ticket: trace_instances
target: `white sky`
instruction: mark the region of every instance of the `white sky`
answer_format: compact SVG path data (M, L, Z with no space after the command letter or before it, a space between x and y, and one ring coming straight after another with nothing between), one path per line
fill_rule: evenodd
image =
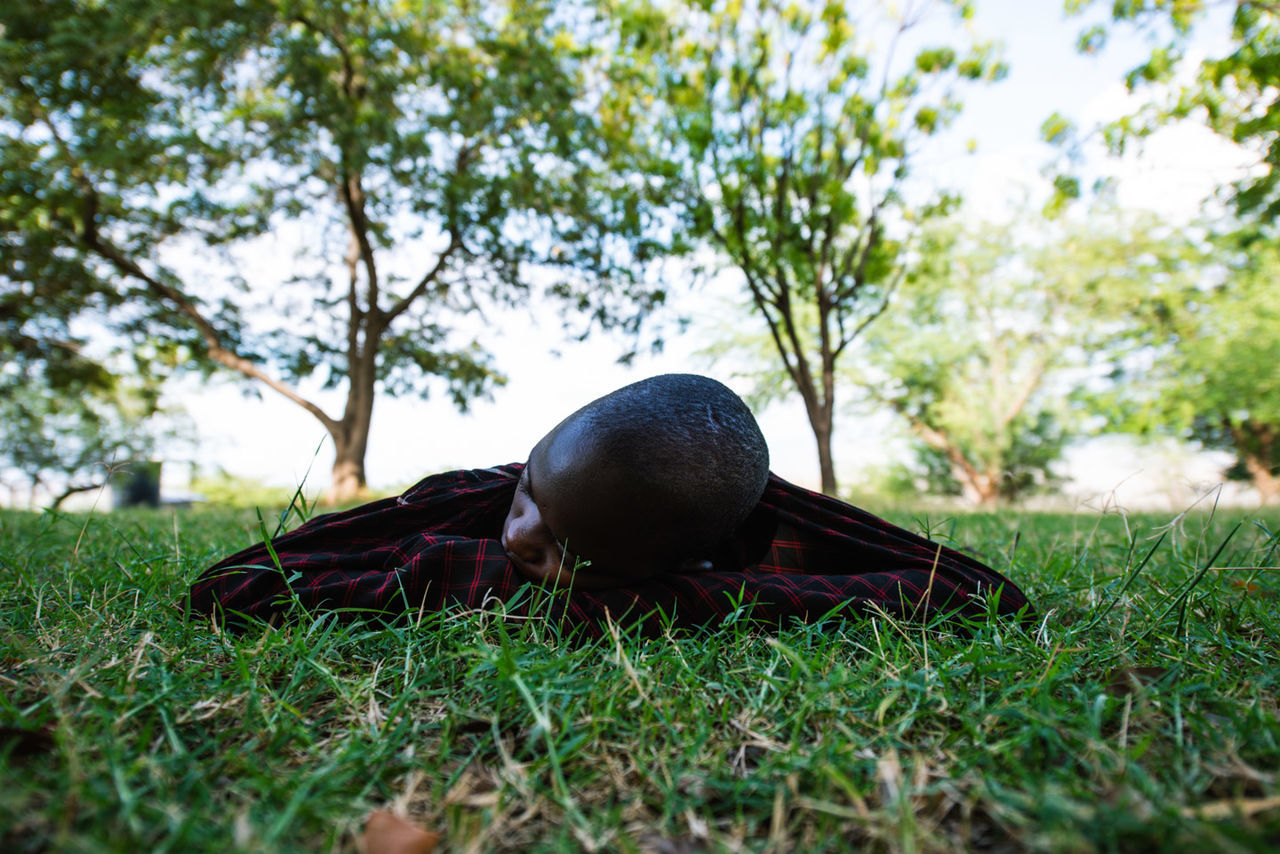
M553 318L532 326L528 313L495 314L489 345L510 382L489 401L475 401L469 414L458 414L443 394L423 399L381 397L377 403L366 468L371 487L386 488L407 484L428 473L454 467L477 467L523 459L531 445L563 416L584 403L627 382L667 370L706 373L735 385L725 366L710 364L693 356L706 343L703 319L723 321L723 308L710 293L691 301L695 321L685 336L669 338L663 355L637 358L631 369L615 364L623 344L600 335L582 344L565 343ZM1084 122L1120 113L1126 104L1121 75L1143 54L1141 40L1116 38L1100 58L1077 56L1073 46L1081 21L1062 21L1060 0L979 0L975 26L981 34L1003 40L1011 73L1003 83L970 92L949 146L916 163L916 176L964 191L971 210L982 217L999 216L1025 195L1041 200L1047 190L1041 171L1051 152L1037 140L1041 123L1055 110ZM326 434L314 418L266 389L260 401L245 397L234 382L216 381L202 387L190 382L176 396L200 427L199 464L210 470L217 467L280 485L295 485L309 465L317 489L327 485L333 449L326 442L318 457L313 452ZM1241 154L1203 129L1185 128L1164 132L1148 144L1143 154L1115 166L1125 175L1118 197L1123 204L1151 207L1171 216L1191 216L1202 199L1241 163ZM798 404L774 406L759 415L772 451L774 471L801 484L817 485L817 465L812 436ZM881 462L886 453L883 424L846 421L836 435L835 454L842 478L855 479L860 468ZM1143 464L1134 461L1130 469L1102 465L1099 477L1116 477L1116 484L1141 470ZM314 397L334 414L341 412L341 395L315 392ZM1225 24L1205 44L1213 52L1225 41ZM964 154L964 140L977 140L977 154Z

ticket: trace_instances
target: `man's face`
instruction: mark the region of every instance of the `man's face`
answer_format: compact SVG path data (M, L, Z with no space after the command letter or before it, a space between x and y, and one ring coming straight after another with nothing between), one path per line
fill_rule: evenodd
M591 447L572 423L560 425L534 447L523 473L502 531L502 545L520 573L539 583L583 589L600 589L631 584L668 569L656 556L651 542L635 532L647 529L652 505L630 493L625 482L600 474L606 467L592 464Z

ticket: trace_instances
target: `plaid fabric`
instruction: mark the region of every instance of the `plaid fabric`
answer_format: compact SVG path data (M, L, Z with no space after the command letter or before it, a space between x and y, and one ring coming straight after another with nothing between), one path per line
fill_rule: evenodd
M549 614L598 635L606 616L621 622L641 621L646 632L714 624L748 606L751 619L775 625L793 618L812 622L829 614L885 613L898 618L924 620L939 614L986 615L988 597L998 596L998 614L1015 614L1029 604L1020 590L1003 576L964 554L924 539L850 505L798 487L772 475L760 504L744 524L741 538L715 559L716 570L687 574L667 574L630 587L597 591L558 591L537 604ZM490 469L453 471L428 477L401 495L315 519L272 541L275 560L262 542L216 564L195 580L190 593L191 610L231 618L269 618L297 602L310 609L347 609L384 614L439 610L453 606L484 608L508 602L508 613L525 614L534 596L516 594L528 583L511 565L498 540L523 465L507 465Z

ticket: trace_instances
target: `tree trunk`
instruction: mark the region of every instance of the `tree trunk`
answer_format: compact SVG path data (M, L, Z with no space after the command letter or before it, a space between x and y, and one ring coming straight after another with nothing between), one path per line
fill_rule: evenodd
M833 427L829 416L825 424L817 423L812 424L816 442L819 460L821 481L821 490L824 494L835 496L838 488L834 467L831 446Z
M1249 420L1237 425L1226 421L1226 426L1231 436L1238 456L1250 476L1252 484L1259 494L1263 503L1268 504L1280 502L1280 471L1275 464L1280 458L1280 435L1272 425Z
M995 507L999 502L1000 497L998 480L980 472L959 468L953 464L952 469L953 475L960 484L963 498L968 502L980 508L989 509Z
M830 396L820 399L809 374L805 372L794 379L805 406L807 416L816 442L820 466L821 490L824 494L836 496L838 486L836 479L832 452L833 418L834 407Z
M945 455L953 477L960 484L962 496L969 503L986 508L994 507L999 501L1000 472L982 471L964 456L962 451L943 430L929 425L912 413L899 401L889 401L892 407L907 418L914 432L922 438L926 444Z
M828 325L826 317L830 310L829 305L824 301L820 301L820 313L823 318L824 331L821 340L822 394L819 411L820 425L815 431L818 444L822 491L826 494L835 497L838 492L831 446L834 429L835 394L835 355L832 351L831 339L827 333Z
M323 498L325 504L339 504L356 500L365 494L367 485L365 465L375 392L375 348L368 348L350 369L347 401L343 418L331 434L336 448L330 488Z
M323 497L324 503L329 505L345 503L358 499L366 490L366 479L364 463L364 451L368 439L361 442L349 442L337 445L330 488Z
M1268 465L1270 455L1264 452L1260 454L1246 453L1242 455L1245 467L1250 476L1252 484L1261 497L1262 503L1271 504L1280 502L1280 473Z
M337 431L330 433L336 447L330 487L323 497L323 503L330 505L352 502L364 496L367 490L365 463L371 419L373 396L372 383L366 390L361 387L365 384L357 380L359 375L353 372L349 387L346 411Z
M358 325L351 333L353 346L349 349L347 398L342 418L330 432L335 444L335 454L331 485L323 500L327 504L338 504L353 501L365 495L367 485L365 463L375 397L378 344L382 333L382 326L368 320L366 316L353 319L353 325L364 319L362 330Z

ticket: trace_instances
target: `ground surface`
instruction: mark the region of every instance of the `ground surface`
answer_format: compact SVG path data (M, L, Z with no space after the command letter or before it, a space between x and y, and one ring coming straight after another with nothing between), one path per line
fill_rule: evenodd
M974 550L1021 583L1040 609L1042 621L1028 630L998 624L966 636L877 620L760 634L741 621L704 634L645 642L626 635L584 644L541 622L506 624L491 615L431 615L396 629L340 625L325 617L231 637L183 616L174 604L199 570L258 535L254 513L207 510L98 516L0 513L0 849L7 851L353 851L362 820L373 808L392 807L445 834L446 851L738 851L1275 850L1280 841L1280 571L1256 568L1280 564L1280 514L1192 513L1182 517L996 514L922 519L900 512L893 521Z

